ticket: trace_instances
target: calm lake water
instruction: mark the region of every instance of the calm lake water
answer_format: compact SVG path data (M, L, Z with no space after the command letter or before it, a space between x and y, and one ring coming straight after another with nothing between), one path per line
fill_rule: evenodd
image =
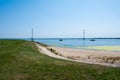
M63 41L59 41L60 38L41 38L39 39L37 38L33 39L37 42L45 43L46 44L52 46L67 47L75 48L79 47L88 46L120 46L120 39L95 39L95 41L89 41L92 39L88 38L84 40L80 38L62 38Z

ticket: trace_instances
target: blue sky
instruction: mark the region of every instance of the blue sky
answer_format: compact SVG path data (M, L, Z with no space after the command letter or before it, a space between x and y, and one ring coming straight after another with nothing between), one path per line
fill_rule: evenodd
M120 37L120 0L0 0L0 38L27 38L31 37L31 28L35 29L34 30L34 37L39 38L56 38L60 37L73 38L81 38L82 36L82 30L85 29L86 31L86 37L92 37L90 38L97 37Z

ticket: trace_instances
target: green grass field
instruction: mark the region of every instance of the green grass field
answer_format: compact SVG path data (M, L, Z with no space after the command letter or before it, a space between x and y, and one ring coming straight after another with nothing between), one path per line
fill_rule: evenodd
M0 40L0 80L120 80L120 68L116 68L108 67L97 65L93 65L81 63L74 62L57 59L49 57L40 53L39 52L34 43L29 41L19 40Z

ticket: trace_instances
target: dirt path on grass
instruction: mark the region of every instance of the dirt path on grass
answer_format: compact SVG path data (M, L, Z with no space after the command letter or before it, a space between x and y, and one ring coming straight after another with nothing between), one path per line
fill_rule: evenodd
M53 58L58 58L58 59L69 60L69 61L74 61L74 62L82 62L82 63L88 63L88 64L98 64L98 65L104 65L104 66L120 67L120 64L111 64L111 63L105 63L105 62L100 63L99 61L97 61L97 59L91 59L91 60L87 60L87 59L74 59L74 58L69 58L69 57L67 57L68 55L67 56L63 55L65 52L66 54L70 52L76 52L76 49L70 49L70 51L67 51L65 48L60 49L60 48L57 48L57 47L48 47L49 49L54 49L55 51L59 51L61 53L62 52L63 54L62 55L60 54L60 55L56 55L56 54L54 54L54 53L47 49L47 47L43 47L43 46L41 46L40 44L35 43L41 53L42 53L51 57L53 57ZM86 51L86 53L89 51ZM74 54L76 54L74 53ZM85 52L84 52L85 53ZM60 55L61 55L61 56ZM74 57L74 56L73 57Z

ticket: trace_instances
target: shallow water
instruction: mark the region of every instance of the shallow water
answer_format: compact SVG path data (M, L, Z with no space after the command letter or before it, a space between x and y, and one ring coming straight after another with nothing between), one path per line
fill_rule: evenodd
M120 39L95 39L95 41L89 41L92 39L88 38L84 40L81 38L63 38L62 37L63 41L59 41L60 38L39 38L41 39L35 38L37 39L33 39L38 42L44 43L51 46L66 47L77 48L82 47L97 46L120 46Z

